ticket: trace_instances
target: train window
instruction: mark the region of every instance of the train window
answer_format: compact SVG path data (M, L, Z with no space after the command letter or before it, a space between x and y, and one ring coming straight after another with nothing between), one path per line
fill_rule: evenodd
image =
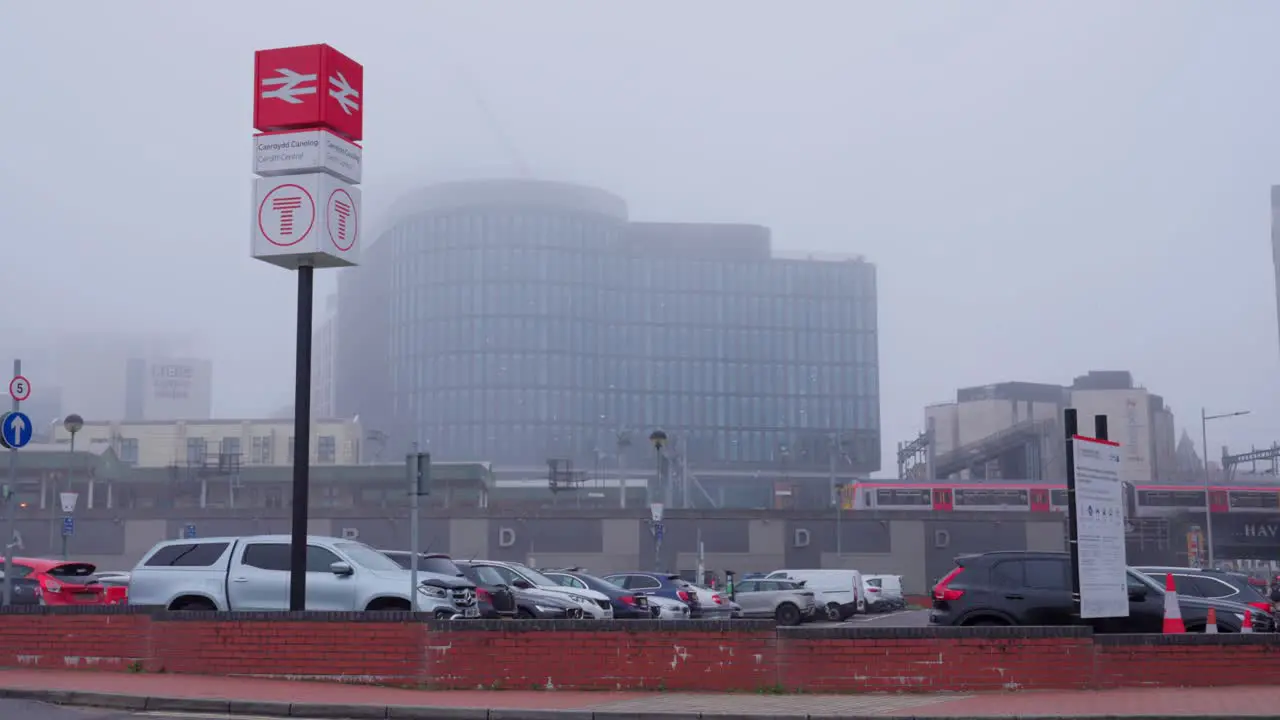
M928 489L912 489L902 488L894 489L877 489L876 494L876 506L900 506L904 505L923 506L931 504L929 493Z
M1274 491L1233 491L1229 493L1230 506L1234 508L1280 509L1280 494Z
M954 504L960 506L999 506L1028 505L1028 489L1002 488L978 489L970 488L956 490L954 496Z
M1066 489L1055 489L1051 491L1051 504L1057 506L1064 506L1068 505L1068 493Z
M1205 491L1187 491L1147 490L1138 492L1140 504L1147 507L1166 507L1170 508L1183 507L1205 507Z

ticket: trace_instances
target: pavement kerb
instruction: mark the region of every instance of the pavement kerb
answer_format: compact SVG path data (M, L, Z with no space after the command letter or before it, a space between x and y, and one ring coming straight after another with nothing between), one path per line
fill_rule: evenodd
M848 715L771 714L678 712L674 713L571 709L561 710L542 709L359 705L164 697L60 690L0 688L0 698L29 700L61 705L93 707L138 712L225 713L233 717L237 715L336 720L835 720L873 720L872 717ZM998 715L920 716L917 720L1013 720L1063 720L1068 717L1080 720L1222 720L1223 716L1155 715L1118 715L1102 713L1065 716L1021 715L1016 716ZM1280 720L1280 715L1237 716L1242 720ZM909 716L899 716L899 720L914 720Z

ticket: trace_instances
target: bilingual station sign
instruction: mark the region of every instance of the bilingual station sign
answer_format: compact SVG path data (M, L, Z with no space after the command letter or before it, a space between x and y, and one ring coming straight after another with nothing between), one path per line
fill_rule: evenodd
M1125 537L1124 493L1121 478L1121 454L1119 443L1076 435L1072 439L1076 500L1074 521L1077 527L1081 612L1081 618L1129 617L1129 602Z

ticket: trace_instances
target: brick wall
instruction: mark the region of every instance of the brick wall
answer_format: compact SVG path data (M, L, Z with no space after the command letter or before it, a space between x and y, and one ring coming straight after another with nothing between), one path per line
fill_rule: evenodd
M917 692L1173 686L1222 686L1251 684L1280 672L1280 635L1093 636L1083 628L906 628L820 627L776 628L769 622L430 621L403 613L255 613L219 614L153 612L143 608L17 608L0 611L0 666L14 667L286 677L439 688L685 690L696 691Z

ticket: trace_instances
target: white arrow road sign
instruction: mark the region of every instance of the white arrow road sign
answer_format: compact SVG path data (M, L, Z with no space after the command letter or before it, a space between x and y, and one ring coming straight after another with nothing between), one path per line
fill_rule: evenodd
M262 79L261 84L265 87L273 85L281 86L272 90L264 90L261 95L262 99L274 98L279 99L291 104L301 104L302 100L297 97L301 95L316 94L317 86L301 87L304 83L316 81L318 76L314 74L303 75L286 68L279 68L275 70L282 75L278 77ZM344 101L339 99L340 104Z

